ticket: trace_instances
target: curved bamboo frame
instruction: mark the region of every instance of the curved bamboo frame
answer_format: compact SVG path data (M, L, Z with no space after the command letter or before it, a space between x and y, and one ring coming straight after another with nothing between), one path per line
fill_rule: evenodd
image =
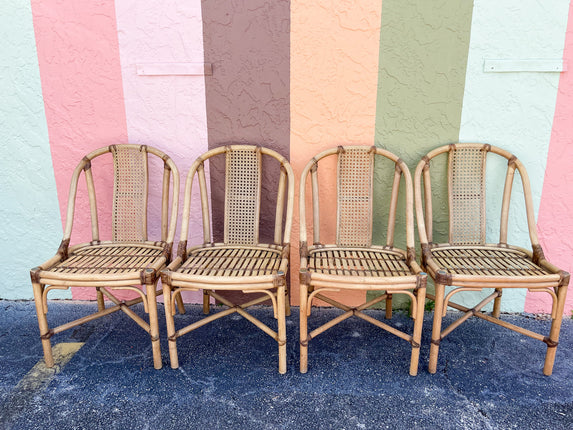
M285 275L288 271L291 227L294 198L294 175L288 160L276 152L264 147L249 145L231 145L215 148L198 157L191 167L186 179L184 207L179 249L177 258L162 272L163 292L165 297L167 326L171 366L178 369L179 363L176 343L178 338L208 323L233 313L238 313L277 341L279 349L279 373L286 373L286 315L289 311L289 301ZM258 213L260 206L260 196L255 194L251 196L254 201L255 233L246 244L233 243L230 232L230 222L226 214L225 221L225 243L213 243L210 224L211 218L204 163L214 157L225 155L228 164L226 174L227 181L231 177L228 170L234 167L230 158L242 152L249 156L259 157L259 171L252 176L257 178L254 187L260 187L262 157L267 156L279 161L280 166L274 236L274 244L259 243L258 234ZM267 251L269 259L279 263L277 268L265 274L257 273L253 270L241 268L246 273L233 276L225 271L231 271L241 263L241 258L231 261L226 269L214 270L215 273L205 274L199 259L195 259L196 255L210 250L217 251L236 251L249 256L257 251ZM175 329L173 305L175 297L180 297L181 291L192 291L203 290L204 296L203 308L205 315L211 311L209 302L211 297L230 308L204 318L197 322L179 330ZM187 248L193 182L196 177L199 187L202 211L203 237L203 244ZM248 307L270 300L278 326L276 331L271 328L245 311ZM235 304L218 293L217 290L230 290L262 294L262 296L240 305ZM185 273L187 263L199 261L197 269L202 273L196 274ZM241 220L235 221L233 228L241 228ZM226 203L229 196L229 187L225 188ZM248 170L244 175L251 175ZM245 229L252 230L252 225ZM283 226L283 215L286 221Z
M31 271L38 321L46 365L51 368L54 364L50 338L55 334L121 310L131 318L151 336L154 366L157 370L162 367L159 339L156 296L162 294L162 290L156 290L160 270L166 266L170 259L177 221L180 180L178 170L174 162L162 151L146 145L123 144L103 147L91 152L82 159L74 170L71 180L68 199L66 221L63 238L56 255ZM116 154L125 154L129 157L130 152L143 154L140 175L146 182L148 177L147 158L150 154L163 160L164 166L162 192L161 221L161 237L159 241L150 241L147 236L147 195L143 196L141 211L142 231L144 235L139 241L100 241L99 223L95 187L92 172L92 160L110 152L116 161ZM49 327L47 317L47 293L54 289L66 289L72 287L96 288L97 294L98 312L54 328ZM92 242L70 245L70 240L73 228L78 185L82 172L86 180L90 209ZM118 257L118 261L130 262L127 267L115 266L112 273L107 273L103 260L97 266L96 257L84 258L85 262L79 261L76 268L68 270L58 270L59 266L65 265L81 252L87 250L106 250L107 254ZM136 291L140 297L125 302L116 298L109 290L125 290ZM150 254L144 265L135 261L126 253L126 249L135 249ZM148 323L130 309L132 305L143 302L145 312L149 314ZM105 308L104 296L108 298L115 306ZM96 264L93 269L87 270L81 268L89 263ZM145 285L144 292L134 285ZM147 191L147 184L142 183L143 190ZM114 172L119 167L114 162ZM182 310L182 301L178 300L180 307Z
M415 172L415 200L418 229L422 250L423 265L435 282L436 294L427 296L435 300L435 305L429 368L430 373L436 373L440 340L473 315L525 335L542 341L548 344L543 373L551 376L553 367L569 279L569 274L561 270L546 260L538 239L534 214L530 181L524 165L511 153L498 147L487 144L469 143L458 143L439 147L428 153L419 163ZM500 235L498 244L479 243L468 245L461 245L454 243L433 243L432 197L430 173L431 160L440 155L446 154L451 158L456 150L480 150L484 153L482 169L485 174L485 160L488 152L505 158L508 162L503 194L502 207L500 218ZM552 322L549 336L543 336L500 320L501 297L503 288L525 288L533 292L549 292L553 300L552 313ZM504 268L504 265L493 266L485 260L481 260L479 272L470 268L464 271L472 273L449 272L446 266L439 264L436 257L440 251L447 251L453 258L471 251L482 253L490 252L527 262L532 269L543 274L536 274L523 270ZM522 180L531 250L508 244L508 228L510 201L514 177L517 170ZM495 291L471 309L449 301L457 292L481 290L485 288L491 288ZM448 306L463 311L464 315L444 330L441 329L442 320ZM494 301L492 317L482 313L481 308L493 300ZM457 287L445 296L445 286ZM450 169L448 186L451 193L452 181L452 173ZM451 211L452 205L451 194L449 200Z
M299 201L301 261L300 283L300 372L305 373L308 369L308 345L310 340L328 329L352 316L356 316L409 342L412 348L409 373L413 376L417 375L424 307L427 275L423 273L415 259L414 236L413 193L410 173L405 163L395 155L381 148L360 146L344 146L326 150L318 154L308 162L301 175ZM372 246L372 228L367 229L370 237L365 238L365 246L359 247L340 243L340 225L337 226L337 244L320 244L320 223L319 190L317 170L320 161L328 157L338 157L348 151L363 151L371 155L370 176L373 170L374 156L381 156L395 162L395 167L386 240L386 246ZM326 251L367 251L383 255L393 255L406 263L409 273L402 276L377 274L372 276L345 274L336 273L332 274L320 273L309 267L308 260L314 252ZM406 294L412 299L412 317L415 322L412 336L361 312L381 301L386 299L386 318L391 318L392 294ZM394 247L394 234L400 178L404 178L406 193L406 251ZM344 311L341 315L313 330L309 334L308 323L314 297L320 299ZM341 290L385 290L385 293L357 307L352 308L327 296L326 293ZM306 205L306 187L309 176L311 180L312 200L313 209L312 226L313 245L307 246ZM370 222L372 215L370 207Z

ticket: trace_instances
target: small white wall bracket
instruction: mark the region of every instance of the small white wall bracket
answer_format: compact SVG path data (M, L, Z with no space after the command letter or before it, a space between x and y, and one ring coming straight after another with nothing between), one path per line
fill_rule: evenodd
M567 63L562 59L484 59L484 72L489 73L518 72L563 72L567 70Z

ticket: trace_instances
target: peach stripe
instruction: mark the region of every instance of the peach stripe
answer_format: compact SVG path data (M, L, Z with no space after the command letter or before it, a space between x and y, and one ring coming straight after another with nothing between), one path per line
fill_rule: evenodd
M312 156L326 148L344 144L358 144L373 145L376 110L376 102L381 14L381 1L358 5L339 0L325 2L313 0L292 0L291 5L291 108L291 162L298 181L305 165ZM292 250L291 280L293 288L291 295L294 304L298 304L298 250L295 245ZM324 202L321 207L322 213L336 215L336 202ZM292 242L298 243L298 191ZM357 304L364 302L365 295L352 293L345 302ZM333 237L334 232L329 231L325 237Z

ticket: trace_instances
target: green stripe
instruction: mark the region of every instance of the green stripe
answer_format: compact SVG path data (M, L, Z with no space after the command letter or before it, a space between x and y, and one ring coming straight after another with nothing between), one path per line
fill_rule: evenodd
M473 7L473 2L468 0L449 0L426 2L415 0L384 0L382 8L379 67L375 137L376 145L387 149L403 159L408 165L413 176L417 164L421 157L437 146L458 141ZM377 196L374 206L374 234L378 241L385 241L389 196ZM395 244L405 248L405 237L404 194L402 189L396 225ZM434 213L435 225L447 229L446 207ZM385 166L377 166L376 178L390 187L392 179L386 179L392 172L386 172Z

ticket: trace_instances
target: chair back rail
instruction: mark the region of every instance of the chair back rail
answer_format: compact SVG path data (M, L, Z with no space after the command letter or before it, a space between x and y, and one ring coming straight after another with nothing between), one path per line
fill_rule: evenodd
M385 157L395 163L395 167L391 193L386 242L387 246L393 247L400 179L403 177L406 183L406 244L408 249L414 250L413 209L413 197L411 176L405 163L395 155L381 148L362 146L346 146L326 150L318 154L312 159L307 164L302 173L300 185L300 235L301 247L307 244L306 215L305 199L307 182L309 175L311 180L313 240L315 244L320 243L320 214L318 174L317 175L319 161L327 157L337 156L337 189L336 194L337 206L336 245L341 246L368 247L372 245L373 183L375 156Z
M121 145L112 145L98 149L85 156L77 166L73 173L69 191L65 230L63 241L69 241L73 228L75 209L75 203L80 175L84 172L87 187L90 209L92 237L93 242L100 240L96 193L92 170L92 160L107 153L111 153L113 158L114 175L112 211L112 241L148 241L147 230L148 182L148 153L158 157L163 160L164 169L162 187L161 218L161 240L168 243L172 243L174 238L177 220L179 189L179 174L176 165L166 154L152 147L144 145L123 144ZM170 193L171 182L174 190ZM171 214L168 213L171 201Z
M201 201L203 232L203 240L205 244L213 243L213 238L210 224L212 219L210 211L209 197L205 172L205 162L218 156L225 156L225 208L224 243L228 245L255 245L259 243L259 231L263 164L266 157L275 158L280 164L280 175L278 185L274 232L274 245L284 245L289 243L292 224L292 213L294 196L294 175L288 160L276 152L267 148L251 145L228 145L212 149L196 159L188 173L186 181L184 206L180 242L184 244L179 248L179 255L184 255L189 233L189 224L193 183L196 175ZM283 226L283 216L285 221Z
M513 181L517 170L521 178L530 239L534 251L539 247L529 179L525 167L512 153L488 144L463 143L440 146L422 158L415 171L415 198L418 228L421 244L433 243L432 193L430 175L431 160L442 154L448 154L448 196L450 223L449 230L449 243L460 245L485 245L486 205L485 184L486 160L489 153L498 155L508 160L501 207L499 243L507 246L509 213Z

